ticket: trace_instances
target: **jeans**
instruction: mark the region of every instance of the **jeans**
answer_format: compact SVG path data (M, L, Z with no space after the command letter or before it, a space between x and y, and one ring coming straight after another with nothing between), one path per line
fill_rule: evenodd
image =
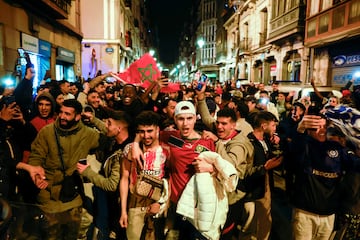
M108 238L110 233L109 222L108 201L107 202L106 192L99 188L95 186L93 186L93 192L94 200L93 207L94 205L93 212L93 223L90 225L89 230L87 235L88 239L92 239L93 238L94 228L98 228L99 231L97 235L97 239L101 239L100 240Z

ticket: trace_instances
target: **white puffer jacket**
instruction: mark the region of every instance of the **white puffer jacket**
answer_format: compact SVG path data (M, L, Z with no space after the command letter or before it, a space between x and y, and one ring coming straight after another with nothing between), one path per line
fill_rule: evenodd
M210 173L197 173L189 180L179 200L177 207L177 213L182 215L198 229L203 235L209 239L219 239L220 235L220 230L225 223L228 209L228 205L227 192L231 192L235 190L238 178L236 169L232 164L225 160L218 154L214 152L203 152L198 157L204 159L208 162L213 164L216 174L210 175Z

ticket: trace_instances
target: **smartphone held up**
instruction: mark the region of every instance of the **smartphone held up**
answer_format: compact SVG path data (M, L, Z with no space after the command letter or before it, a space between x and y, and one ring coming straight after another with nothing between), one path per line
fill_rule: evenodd
M164 70L162 71L161 72L161 78L169 78L169 70Z
M208 78L206 74L202 73L199 79L198 84L196 88L196 89L200 91L207 80L207 78Z

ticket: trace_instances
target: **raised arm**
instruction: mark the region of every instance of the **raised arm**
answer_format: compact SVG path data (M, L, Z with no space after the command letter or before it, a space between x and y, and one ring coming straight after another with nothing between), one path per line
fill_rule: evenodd
M324 96L322 96L322 95L317 88L315 84L315 82L314 78L311 78L311 85L313 88L316 95L322 100L323 100Z

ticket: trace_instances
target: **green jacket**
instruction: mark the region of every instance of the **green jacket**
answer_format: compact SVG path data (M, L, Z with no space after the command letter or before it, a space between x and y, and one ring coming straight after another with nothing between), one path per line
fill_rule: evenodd
M104 166L103 164L103 169L105 176L103 176L100 174L95 172L89 167L88 166L82 174L82 176L86 177L96 186L106 191L112 191L112 192L116 191L118 186L119 186L120 176L120 162L122 154L122 150L120 149L116 151L106 160Z
M66 171L66 175L72 175L75 170L76 172L76 166L79 159L86 158L90 150L96 148L98 145L100 133L95 130L86 126L80 121L76 125L69 129L62 129L59 125L59 117L55 122L44 127L38 134L31 147L31 153L29 159L29 164L36 166L41 166L45 169L46 178L49 184L47 188L40 191L37 198L42 210L49 213L53 213L62 212L82 205L82 201L80 196L78 196L72 201L64 203L59 200L59 195L61 188L61 183L63 179L62 165L59 157L57 144L54 129L57 129L60 145L63 150L62 155Z

